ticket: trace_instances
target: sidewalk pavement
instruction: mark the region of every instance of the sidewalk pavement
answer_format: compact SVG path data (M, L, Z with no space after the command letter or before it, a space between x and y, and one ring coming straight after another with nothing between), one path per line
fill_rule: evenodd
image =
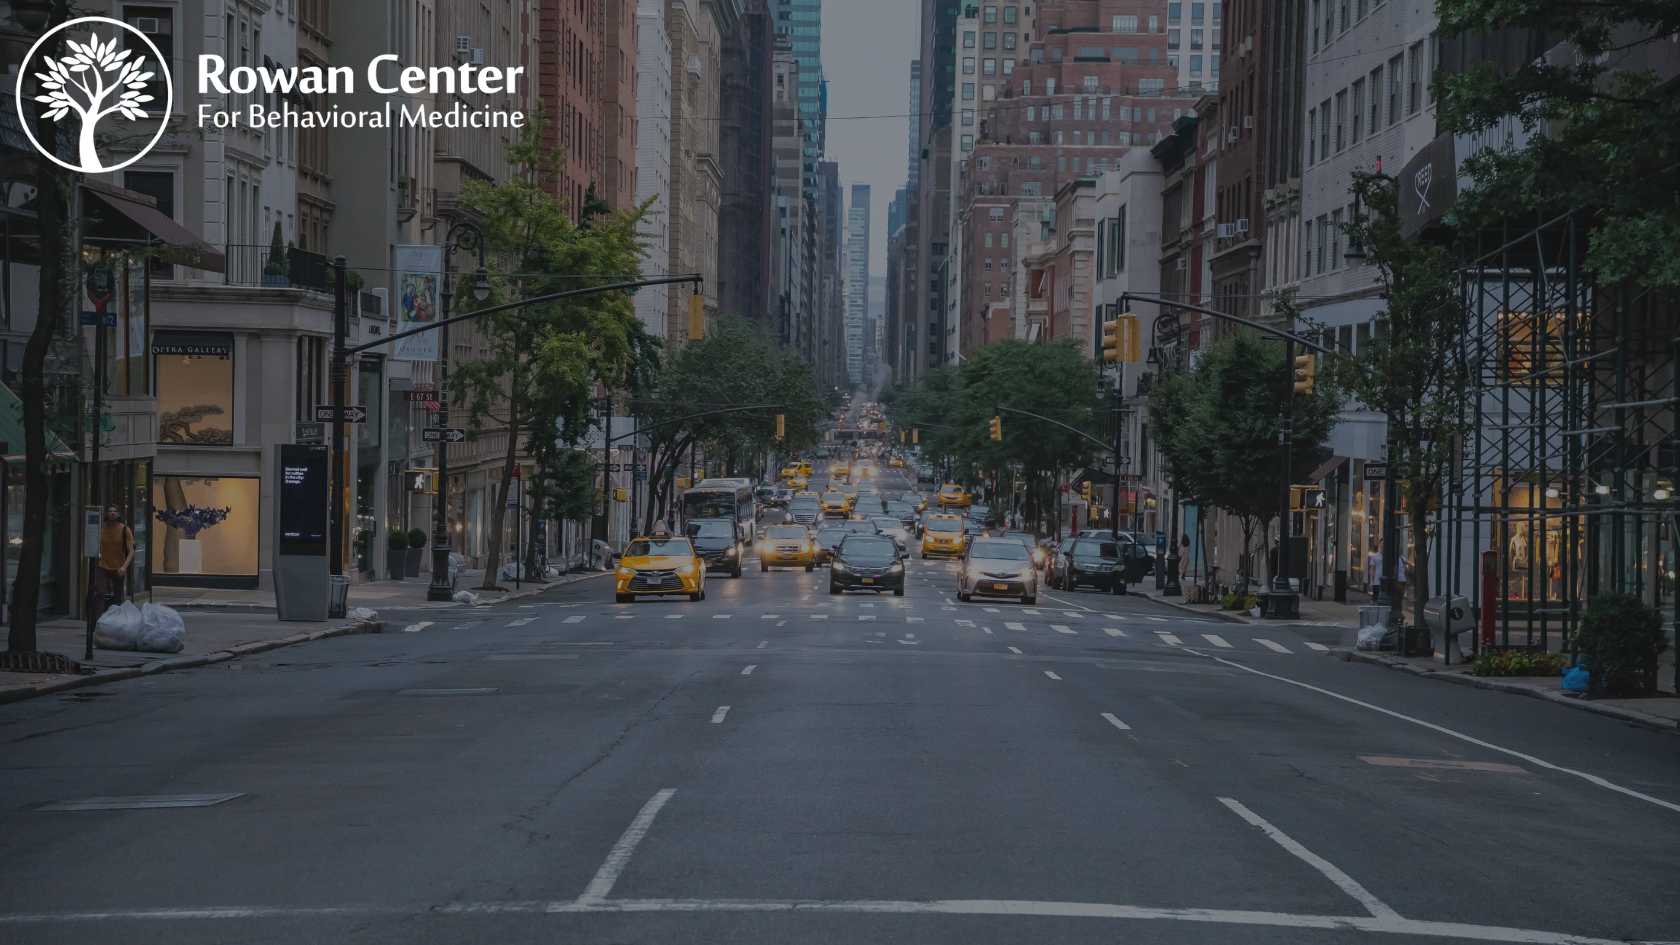
M1529 696L1657 729L1680 733L1680 699L1673 690L1676 649L1672 647L1663 655L1659 669L1659 696L1642 699L1585 699L1563 691L1558 677L1478 677L1471 674L1467 663L1446 666L1437 657L1401 657L1391 653L1356 650L1351 644L1357 630L1359 605L1302 599L1300 620L1284 623L1341 629L1343 646L1332 647L1329 654L1345 660L1381 665L1433 679ZM1186 603L1182 597L1164 597L1149 578L1145 585L1134 586L1130 592L1175 609L1243 624L1264 625L1275 622L1218 609L1216 605Z
M273 592L158 588L153 601L179 609L186 625L183 651L171 654L95 649L92 662L81 661L86 642L84 621L66 618L44 621L38 625L38 651L74 658L91 672L81 675L0 672L0 703L151 674L201 666L267 650L349 634L383 632L384 622L376 617L366 621L338 620L325 623L282 622L275 616ZM351 587L349 608L458 608L470 605L455 603L427 603L425 580L378 582ZM600 576L608 572L586 572L563 576L550 583L523 582L520 590L478 595L476 607L534 595L548 588ZM462 572L459 587L472 588L479 584L483 572Z

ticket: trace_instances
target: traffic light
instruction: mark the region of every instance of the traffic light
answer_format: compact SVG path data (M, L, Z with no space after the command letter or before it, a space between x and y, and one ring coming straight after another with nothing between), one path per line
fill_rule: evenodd
M785 414L777 414L775 417L775 440L780 441L785 440Z
M1138 316L1132 313L1123 313L1103 324L1103 361L1107 363L1142 363L1141 325Z
M700 293L695 293L690 296L689 303L688 326L688 337L690 341L703 340L705 335L704 297Z
M911 433L911 440L912 444L919 445L919 428L912 428Z
M1314 389L1316 374L1316 357L1311 354L1295 356L1293 364L1293 391L1297 394L1311 394Z
M437 495L438 473L436 468L431 467L407 468L405 475L409 491L416 494Z
M900 430L899 433L899 437L901 445L907 442L908 438L908 431Z
M991 441L1001 442L1003 439L1001 420L1001 416L993 416L989 422L989 433Z

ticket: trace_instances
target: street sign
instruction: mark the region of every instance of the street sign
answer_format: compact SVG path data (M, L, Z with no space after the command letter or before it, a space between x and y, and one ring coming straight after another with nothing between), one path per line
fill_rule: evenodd
M80 316L80 325L84 327L92 327L102 322L105 328L115 328L118 323L117 313L113 312L81 311Z
M367 415L366 409L361 406L352 405L339 408L344 422L353 423L360 423L365 422ZM332 422L339 418L332 405L317 405L314 409L314 420L324 423Z
M459 428L443 428L429 427L422 430L422 436L423 442L434 443L442 442L455 443L463 442L466 438L466 430Z
M1389 464L1385 462L1367 462L1364 467L1364 478L1366 482L1386 480L1389 476Z
M325 426L322 422L306 421L299 421L296 425L294 440L299 444L319 444L325 441Z

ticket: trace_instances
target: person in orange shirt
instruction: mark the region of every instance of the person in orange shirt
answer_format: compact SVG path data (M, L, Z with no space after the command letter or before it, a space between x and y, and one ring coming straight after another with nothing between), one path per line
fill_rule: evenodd
M107 506L100 532L100 546L97 568L98 585L96 606L102 611L108 603L120 602L126 598L125 589L126 574L134 556L135 540L131 529L124 522L115 506Z

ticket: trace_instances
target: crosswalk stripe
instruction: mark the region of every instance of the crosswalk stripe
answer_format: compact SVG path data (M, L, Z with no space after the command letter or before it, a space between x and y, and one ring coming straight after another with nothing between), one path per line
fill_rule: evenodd
M915 623L924 622L925 618L916 616L906 616L906 622L911 623Z
M986 607L982 609L987 613L991 613L995 614L1000 612L998 608L994 607Z
M1232 648L1231 644L1218 634L1205 633L1201 636L1214 646L1224 648Z
M1061 680L1061 677L1053 671L1049 670L1045 670L1044 675L1053 680Z
M1167 622L1166 618L1159 617L1155 616L1150 616L1146 618L1152 622Z
M975 626L975 622L973 620L965 619L960 619L955 621L957 626L973 628Z
M1303 645L1316 652L1327 652L1330 647L1314 642L1306 641Z
M1124 621L1129 619L1127 616L1120 614L1109 612L1104 615L1108 618L1114 620Z
M1062 612L1067 618L1074 619L1084 619L1085 615L1078 611L1066 610Z
M761 619L769 620L770 619L778 619L782 616L779 614L767 613L761 615Z
M1129 731L1131 727L1111 713L1105 712L1100 715L1120 731Z
M665 619L672 620L682 619L685 615L678 613L675 613L666 615Z
M1054 624L1051 625L1051 629L1059 633L1069 635L1076 635L1076 631L1066 625Z
M864 615L859 615L858 620L862 622L872 621L876 620L876 615L862 614Z
M1116 638L1123 638L1127 636L1126 631L1116 628L1108 627L1103 630L1108 636Z
M513 620L505 625L510 628L514 628L526 626L535 620L535 617L526 617Z
M583 622L585 615L573 615L566 617L563 621L564 624L575 624Z
M1023 623L1017 622L1006 622L1005 625L1006 629L1018 631L1025 631L1025 627Z
M732 616L732 614L723 613L712 615L712 619L717 620L730 619Z
M1254 638L1254 642L1258 643L1275 652L1285 654L1289 654L1293 652L1286 647L1269 639L1258 638Z
M829 615L825 614L812 614L808 617L814 621L829 620Z
M1178 636L1172 633L1161 631L1156 631L1156 636L1164 643L1170 646L1179 646L1183 643Z

